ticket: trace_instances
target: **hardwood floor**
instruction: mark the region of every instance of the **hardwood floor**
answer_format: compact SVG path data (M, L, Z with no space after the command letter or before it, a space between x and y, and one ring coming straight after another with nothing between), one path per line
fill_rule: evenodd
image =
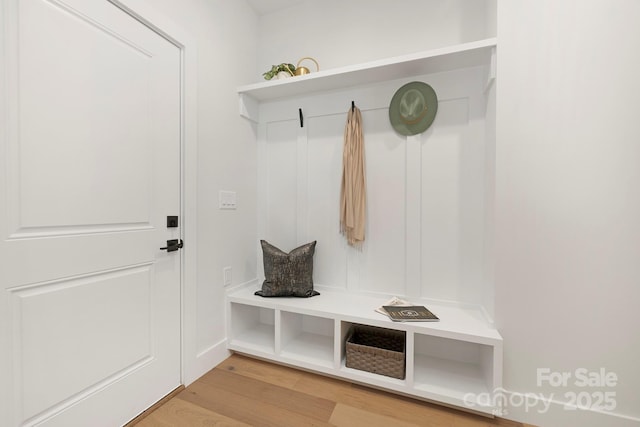
M526 427L522 424L502 419L492 419L470 414L338 380L234 354L218 366L148 414L144 414L129 425L141 427L256 426L290 427L313 426L364 427L407 427L411 426L430 427Z

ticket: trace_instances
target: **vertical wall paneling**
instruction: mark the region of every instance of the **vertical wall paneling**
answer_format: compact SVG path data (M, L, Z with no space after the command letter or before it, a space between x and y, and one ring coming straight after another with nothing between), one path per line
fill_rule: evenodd
M469 121L464 133L464 138L462 148L461 168L463 175L460 197L462 207L461 214L461 234L465 239L462 254L461 278L464 285L463 291L469 300L475 302L481 302L486 291L485 274L485 247L486 231L485 226L487 190L488 186L486 168L486 132L485 128L486 118L486 99L483 93L484 85L481 74L477 74L476 89L469 93L468 106Z
M361 252L355 251L360 259L361 270L359 290L387 294L405 295L405 241L406 225L405 220L406 202L405 198L406 176L406 154L407 146L406 139L394 132L388 118L387 99L381 98L383 107L362 111L366 160L367 212L365 241Z
M485 118L485 177L486 183L485 190L485 218L484 229L485 233L484 244L484 283L482 305L485 309L487 313L494 313L494 255L494 234L495 230L493 210L495 202L496 140L496 93L495 84L492 84L485 92L486 96Z
M296 246L307 243L308 237L308 213L307 215L308 199L307 185L308 177L308 142L307 131L309 123L305 121L304 126L298 125L297 131L296 150L297 157L296 162L296 181L297 185L296 196ZM302 112L303 116L305 112L303 108Z
M422 135L407 136L406 144L406 209L406 295L411 298L419 297L421 294L422 270L421 272L422 259L421 202L421 185Z
M285 251L293 249L297 243L297 202L298 186L297 182L298 142L298 131L299 125L297 120L288 120L267 124L267 137L268 145L265 158L266 164L267 198L266 203L267 227L263 232L266 240Z
M266 214L269 195L268 190L269 189L267 180L264 178L268 175L267 152L267 124L263 122L258 124L257 129L257 175L258 179L257 186L257 210L259 214L257 218L257 224L258 238L256 244L258 246L257 253L257 276L260 281L264 278L264 270L262 250L260 246L259 240L266 239L265 233L267 229L268 219Z
M259 144L259 234L286 250L311 240L318 240L314 262L314 282L319 285L353 291L452 301L483 305L492 293L492 285L487 278L490 245L485 240L485 227L492 213L487 200L487 185L491 185L492 152L487 152L486 139L495 133L485 127L487 100L495 90L490 86L486 92L486 69L481 66L352 88L303 96L294 99L263 102L260 107ZM366 239L361 249L349 247L339 229L339 207L344 129L347 111L353 99L362 111L366 162L367 209ZM425 81L435 88L439 101L438 114L432 126L423 134L407 137L395 133L388 119L388 107L393 94L401 85L414 80ZM304 127L300 128L297 112L302 105L304 114Z
M481 302L485 287L484 250L485 184L484 119L481 73L474 74L468 73L460 87L450 93L445 90L439 91L439 105L438 114L431 129L423 135L421 190L422 246L422 297L476 303Z
M342 288L347 287L347 247L339 231L339 210L340 190L342 170L343 137L346 114L338 113L307 118L308 139L307 162L308 166L307 197L308 208L307 213L309 232L309 240L317 240L316 251L314 262L314 282L328 286Z

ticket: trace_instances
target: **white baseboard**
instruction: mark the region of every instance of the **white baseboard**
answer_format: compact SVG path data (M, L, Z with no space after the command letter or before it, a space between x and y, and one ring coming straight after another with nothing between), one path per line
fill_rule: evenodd
M223 361L231 355L231 353L227 348L227 341L226 338L207 348L196 355L196 358L189 363L189 374L185 379L185 386L189 385Z
M195 381L231 355L231 353L227 348L227 339L225 338L218 342L196 353L195 358L191 358L193 353L185 355L185 359L183 379L184 385L187 386ZM228 293L238 289L253 286L257 289L258 279L253 279L243 283L225 288L225 292ZM195 336L191 334L188 338L195 341ZM188 345L186 348L191 348ZM190 344L194 345L192 341Z
M506 406L501 418L532 424L538 427L565 427L569 426L592 427L640 427L640 418L626 416L615 412L592 409L568 409L566 402L543 398L532 393L505 392L504 396L506 400Z

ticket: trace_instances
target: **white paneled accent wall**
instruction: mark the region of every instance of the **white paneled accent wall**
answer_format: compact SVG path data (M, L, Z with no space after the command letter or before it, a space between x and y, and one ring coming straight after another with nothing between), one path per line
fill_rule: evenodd
M488 244L486 229L492 215L486 200L492 192L493 170L487 160L495 141L486 139L485 120L496 115L487 109L488 99L494 96L493 88L485 92L484 67L471 68L302 97L260 103L258 132L259 157L258 176L258 236L286 251L312 240L318 240L314 262L314 282L318 285L345 290L460 302L492 307L493 284L488 279L487 256ZM344 125L352 99L362 111L366 162L367 208L366 241L361 249L350 248L339 232L339 209ZM395 133L388 119L388 106L393 95L400 86L412 80L424 81L435 89L439 100L438 113L432 126L424 134L408 137ZM304 126L300 126L298 108L303 110ZM258 267L262 268L262 252L258 250Z

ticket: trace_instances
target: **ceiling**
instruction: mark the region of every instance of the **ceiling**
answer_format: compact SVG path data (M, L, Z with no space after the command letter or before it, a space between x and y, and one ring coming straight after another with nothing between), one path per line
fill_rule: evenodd
M299 4L304 2L304 0L247 0L248 3L254 10L258 15L263 15L267 14Z

